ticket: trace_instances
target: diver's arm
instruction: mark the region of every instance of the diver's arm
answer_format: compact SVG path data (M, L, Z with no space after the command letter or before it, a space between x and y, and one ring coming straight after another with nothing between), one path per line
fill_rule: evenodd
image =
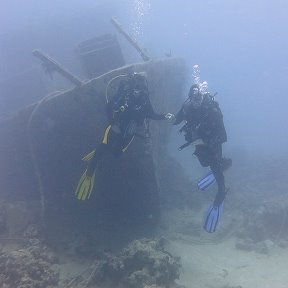
M153 120L162 120L166 119L165 115L167 114L160 113L162 114L156 113L155 112L151 103L149 99L148 100L146 105L147 109L147 117Z
M184 122L184 111L183 107L182 107L175 116L175 120L173 121L173 125L176 125L180 124L183 120Z

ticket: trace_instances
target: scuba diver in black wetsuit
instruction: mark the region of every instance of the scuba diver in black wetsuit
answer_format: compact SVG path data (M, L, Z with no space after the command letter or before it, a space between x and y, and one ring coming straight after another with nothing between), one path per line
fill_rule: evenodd
M119 156L126 150L137 134L136 131L137 127L144 125L144 124L147 119L158 120L170 119L173 115L169 113L165 114L159 114L155 113L150 101L147 79L145 73L133 73L132 75L128 75L128 79L121 80L116 95L107 104L107 111L109 122L109 124L105 131L102 142L91 152L84 159L88 161L88 166L81 178L76 189L76 195L79 200L85 200L89 198L92 193L97 165L106 152L111 153L115 156Z
M194 153L203 167L207 167L209 166L216 180L218 187L218 192L210 209L212 209L213 215L206 213L214 219L206 219L209 223L213 223L212 227L203 227L209 232L214 232L216 228L219 218L220 209L225 198L226 192L224 176L223 171L232 165L232 160L222 157L222 144L227 141L227 136L223 121L223 116L218 103L214 100L214 96L210 95L210 93L201 93L199 85L195 84L190 88L188 99L185 102L182 107L173 120L173 125L179 124L183 121L185 121L185 125L179 131L185 133L185 139L187 142L178 149L180 150L197 140L200 140L201 144L195 144L196 148Z

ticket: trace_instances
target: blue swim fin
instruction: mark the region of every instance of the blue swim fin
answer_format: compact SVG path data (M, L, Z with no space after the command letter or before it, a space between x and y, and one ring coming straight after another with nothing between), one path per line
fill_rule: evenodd
M215 177L212 171L210 171L210 172L198 181L197 184L199 190L204 190L206 189L216 181Z
M204 222L203 228L204 228L206 232L211 233L215 232L218 225L223 212L223 202L218 206L217 206L213 204L210 205L208 211L207 209L206 216Z

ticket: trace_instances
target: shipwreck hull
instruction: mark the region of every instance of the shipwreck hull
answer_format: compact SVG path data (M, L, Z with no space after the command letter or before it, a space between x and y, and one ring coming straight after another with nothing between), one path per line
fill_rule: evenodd
M159 190L157 176L157 168L159 157L163 155L169 135L170 127L166 121L150 121L150 131L151 137L147 141L136 137L127 151L119 158L108 157L103 163L101 171L97 171L94 191L89 201L78 201L74 194L78 181L86 166L81 158L93 149L102 139L103 134L108 122L105 111L106 97L106 87L109 81L117 75L134 72L147 71L151 101L157 112L175 112L176 107L181 101L180 97L185 79L185 66L183 59L168 58L161 60L153 61L127 66L117 69L84 83L82 86L46 97L42 101L20 110L17 114L5 119L0 122L0 163L1 167L0 180L0 198L7 201L30 201L39 200L42 204L42 208L45 224L54 227L68 227L72 225L84 229L91 229L91 226L106 223L128 224L134 223L155 224L159 216Z

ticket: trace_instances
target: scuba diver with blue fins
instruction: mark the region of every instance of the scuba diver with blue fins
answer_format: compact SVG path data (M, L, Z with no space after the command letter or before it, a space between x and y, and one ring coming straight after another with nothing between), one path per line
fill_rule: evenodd
M185 101L180 110L172 121L172 125L177 125L184 121L185 121L185 125L180 129L180 132L184 132L186 143L178 148L181 150L193 143L195 146L195 150L194 155L196 155L202 167L210 167L211 171L198 182L198 188L202 190L205 189L216 181L218 188L218 192L213 203L208 210L205 218L203 227L207 232L211 233L215 232L221 216L223 208L223 202L227 193L223 171L229 168L232 164L232 160L227 158L222 157L222 144L227 141L227 137L222 114L219 105L211 94L207 92L205 93L201 92L200 85L194 83L189 90L188 99Z
M155 113L149 98L148 84L146 74L143 72L137 73L135 72L128 75L123 75L117 76L109 81L123 76L124 79L120 80L117 93L116 93L109 102L106 94L108 119L109 123L105 131L102 142L91 152L82 159L88 161L88 166L79 181L76 190L76 199L83 200L89 199L93 190L95 175L99 161L103 159L103 156L107 153L111 153L116 157L120 156L124 152L125 152L133 140L136 135L144 138L146 136L138 135L136 131L137 127L144 125L147 119L158 120L170 119L173 115L169 113L165 114L159 114Z

